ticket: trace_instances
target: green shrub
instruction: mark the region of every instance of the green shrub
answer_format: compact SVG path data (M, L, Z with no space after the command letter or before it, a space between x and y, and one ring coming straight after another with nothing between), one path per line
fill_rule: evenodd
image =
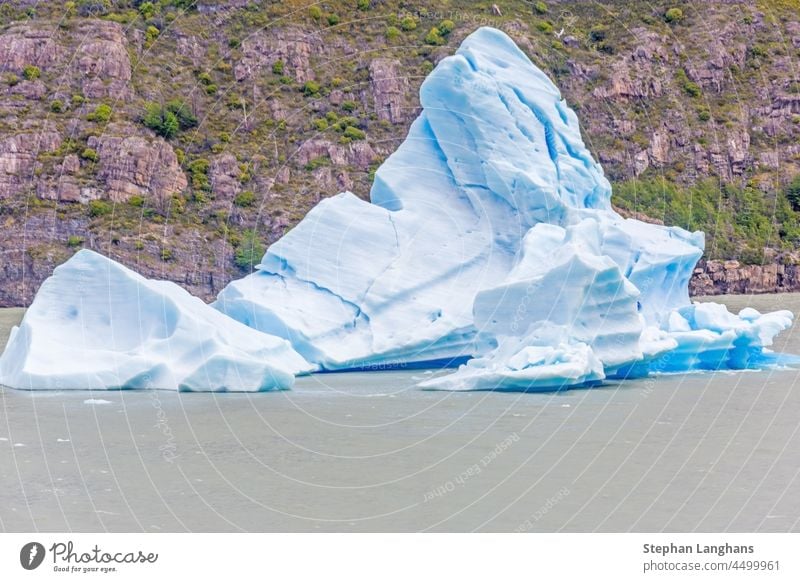
M711 119L711 115L709 110L705 109L701 109L698 113L698 119L701 121L705 122L710 120Z
M208 172L210 165L207 159L197 159L190 163L188 168L191 179L192 188L197 191L211 191L211 186L208 176Z
M314 5L309 8L309 14L313 19L319 21L322 16L322 12L320 8L318 6Z
M79 15L84 17L93 16L101 16L107 14L111 8L111 4L110 0L78 0L78 11Z
M385 36L387 40L395 40L400 36L401 32L397 27L393 26L388 26L385 32Z
M207 95L213 95L217 92L218 88L217 84L213 84L206 85L204 86L204 90Z
M87 147L82 151L80 155L82 159L93 162L98 162L99 156L96 150Z
M128 200L128 204L134 207L143 207L145 203L145 198L140 195L132 195Z
M170 249L166 248L165 248L161 250L160 255L161 260L166 262L167 261L171 260L173 257L173 253Z
M81 105L85 102L85 98L80 94L73 94L71 98L71 102L73 106L77 106L76 107Z
M70 235L67 240L67 247L74 248L80 246L84 243L84 239L82 237L75 235Z
M151 1L147 1L140 4L139 8L139 12L144 19L150 19L154 17L156 13L156 7Z
M312 123L312 124L316 130L321 132L327 130L329 126L328 121L325 119L315 119Z
M363 140L366 136L365 132L355 127L351 126L347 126L343 133L344 137L354 140Z
M677 8L670 8L665 12L664 16L664 20L668 23L676 23L683 19L683 13L681 9Z
M87 116L87 120L96 122L101 123L106 123L110 120L112 113L112 109L109 105L105 104L100 104L91 112Z
M357 0L357 6L359 10L364 11L365 11L369 10L370 6L370 0Z
M800 210L800 175L793 177L791 182L787 186L785 192L786 197L790 203L793 209Z
M284 64L282 60L278 60L273 63L272 70L273 73L279 75L283 75L284 71Z
M16 74L12 73L8 73L5 77L5 81L8 85L13 87L14 86L18 84L20 80L18 76Z
M445 41L437 27L432 27L424 39L426 44L437 46L442 45L446 42Z
M160 34L160 30L156 27L151 25L146 28L145 34L145 45L149 47L156 40Z
M173 99L162 106L156 103L151 102L146 105L145 112L141 119L143 124L165 138L169 139L175 136L179 130L184 130L193 127L197 124L197 118L183 101L179 99ZM211 86L216 90L216 85Z
M542 1L537 1L534 5L534 11L539 14L543 14L547 13L548 9L546 4Z
M309 80L304 84L302 88L302 92L307 96L314 96L318 95L321 88L320 84L313 80Z
M417 22L415 18L409 15L402 18L400 22L400 26L403 31L411 31L417 28Z
M38 66L30 65L26 65L23 70L23 77L27 80L31 81L37 79L41 76L41 72Z
M95 217L106 215L111 213L113 209L112 205L108 202L103 200L91 200L89 203L89 212L90 216Z
M254 192L249 190L246 190L239 193L234 199L234 205L240 207L250 207L254 205L256 200L256 196Z
M606 40L608 29L605 25L599 25L590 29L589 35L591 42L601 42Z
M444 20L438 25L438 29L441 34L446 36L446 35L450 34L455 27L455 23L451 20Z
M64 111L64 105L62 101L58 99L56 99L51 102L50 106L50 110L55 113L60 113Z
M545 33L549 33L553 31L553 27L551 23L547 21L543 20L539 20L536 24L537 29Z
M330 26L334 26L336 25L340 22L340 18L339 17L336 13L333 13L329 15L328 14L327 21Z
M242 239L234 254L234 261L237 267L247 272L252 271L254 266L259 263L264 254L265 250L255 231L251 229L247 229L242 234Z
M341 106L343 110L349 113L352 113L357 107L357 105L355 101L349 100L347 100L343 102Z

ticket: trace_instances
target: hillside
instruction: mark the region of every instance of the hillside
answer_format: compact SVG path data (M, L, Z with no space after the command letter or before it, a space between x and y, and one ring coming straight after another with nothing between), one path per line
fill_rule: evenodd
M231 279L249 272L265 247L298 222L317 201L346 189L367 198L373 171L401 142L417 112L417 91L426 74L478 26L490 25L506 31L558 85L582 121L586 142L615 184L615 203L623 213L707 232L707 264L696 279L696 291L765 290L800 287L795 247L800 236L800 161L800 84L796 68L800 45L800 2L778 1L689 3L390 1L377 0L252 2L79 0L74 2L19 0L0 5L0 204L2 267L0 305L26 305L51 269L82 247L96 249L147 276L173 280L199 296L210 299Z

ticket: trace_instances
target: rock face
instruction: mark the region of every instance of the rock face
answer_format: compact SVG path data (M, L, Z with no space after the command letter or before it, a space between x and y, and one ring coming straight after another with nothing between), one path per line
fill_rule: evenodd
M128 84L131 78L131 66L127 48L127 42L122 28L118 23L94 20L83 23L77 32L83 40L74 61L75 73L80 76L84 96L95 99L106 98L120 99L128 94Z
M88 141L89 147L96 149L99 156L98 176L105 184L107 196L115 202L123 202L135 195L151 198L158 206L163 208L169 197L184 190L187 186L187 179L180 166L173 148L161 138L149 139L134 135L137 131L134 127L117 126L109 128L109 132L98 137L91 137Z
M758 293L793 292L800 290L800 266L796 264L788 264L778 263L762 265L744 265L736 261L710 261L702 261L695 270L691 283L691 295L747 294Z
M370 82L370 87L374 101L375 111L379 119L395 123L400 123L416 117L417 108L409 105L408 101L409 89L409 84L400 62L394 59L376 58L371 61L369 66Z
M45 129L37 132L22 133L0 140L0 199L18 196L23 191L30 190L34 183L32 179L39 154L56 150L62 144L62 138L58 133L50 129Z
M255 33L242 42L242 50L243 56L234 69L234 74L237 81L244 81L252 78L265 70L270 70L276 61L283 61L285 74L302 83L315 78L315 74L310 62L312 55L318 53L321 47L321 40L311 33L301 29L291 27L284 29L269 28L268 33L264 31Z
M223 154L214 158L211 162L209 170L209 177L213 193L218 200L230 201L242 190L239 178L240 171L237 159L232 154Z
M0 35L0 69L4 70L21 71L25 66L30 65L46 68L55 60L58 48L54 38L56 32L55 28L48 26L15 25Z

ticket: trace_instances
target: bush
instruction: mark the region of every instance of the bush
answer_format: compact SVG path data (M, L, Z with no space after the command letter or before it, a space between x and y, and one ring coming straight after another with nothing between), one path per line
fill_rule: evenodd
M276 60L272 67L272 72L275 74L279 75L283 75L284 71L284 64L282 60Z
M55 113L60 113L64 111L64 105L62 101L58 99L56 99L51 102L50 106L50 110Z
M167 261L171 260L173 257L173 252L169 249L165 248L161 250L160 255L161 260L166 262Z
M103 200L91 200L89 203L89 212L90 216L95 217L106 215L111 213L113 209L112 205L108 202Z
M608 28L602 25L594 26L590 31L589 35L591 42L600 42L606 39Z
M208 160L204 159L197 159L190 163L188 169L190 173L192 188L197 191L211 191L211 186L208 176L209 164Z
M85 98L80 94L73 94L71 98L71 102L73 106L78 106L82 105L85 101Z
M446 35L450 34L455 27L455 23L451 20L444 20L438 25L438 29L441 34L446 36Z
M160 34L160 30L156 27L151 25L146 28L145 34L145 45L149 47L156 40Z
M400 26L403 31L411 31L417 28L417 21L413 17L409 15L404 17L400 22Z
M128 200L128 204L134 207L143 207L145 203L145 198L140 195L132 195Z
M8 73L5 77L5 81L8 85L13 87L14 86L18 84L20 80L18 76L16 74L12 73Z
M347 100L343 102L341 106L343 110L349 113L354 112L357 107L357 105L355 101L349 100Z
M369 10L370 6L370 0L357 0L357 6L359 10L364 11L365 11Z
M245 190L238 194L234 199L234 205L240 207L250 207L254 205L256 200L256 196L254 192L249 190Z
M316 6L311 6L309 9L309 15L315 20L320 20L322 13L321 9L318 6L314 5Z
M399 29L394 26L390 26L386 28L385 35L388 40L394 40L400 36L401 32Z
M351 126L347 126L343 133L344 137L354 140L363 140L366 136L365 132L355 127Z
M321 88L320 84L314 81L310 80L304 84L302 88L302 92L307 96L314 96L318 95Z
M683 19L683 15L682 10L678 8L670 8L665 12L664 16L664 20L668 23L676 23Z
M327 21L330 26L334 26L336 25L340 22L340 18L339 17L336 13L333 13L329 15L328 14Z
M549 33L553 31L553 27L551 23L547 21L543 20L539 20L536 24L537 29L545 33Z
M91 16L99 16L106 15L109 11L111 7L111 3L110 0L78 0L78 11L79 15L84 17Z
M96 122L101 123L107 123L110 119L112 114L112 110L110 106L106 104L100 104L91 112L87 116L87 120Z
M254 266L258 264L263 256L265 251L264 247L254 230L248 229L242 233L242 239L234 255L234 261L237 267L248 272L252 271Z
M98 162L99 156L96 150L87 147L82 151L80 155L82 159L93 162Z
M547 6L543 1L537 1L534 5L534 11L539 14L544 14L548 11Z
M31 65L26 65L23 70L23 77L27 80L34 80L39 78L41 74L39 67Z
M312 124L317 131L321 132L327 130L329 126L328 121L325 119L317 119L312 122Z
M425 43L427 44L436 46L443 45L445 41L437 27L432 27L428 33L425 38Z
M139 12L144 19L150 19L154 17L156 13L156 7L151 1L147 1L142 3L139 7Z
M794 177L792 181L788 184L785 191L786 197L789 201L791 205L794 210L800 210L800 175Z
M169 139L175 136L179 130L184 130L197 125L197 118L183 101L178 99L175 99L168 102L163 106L152 102L146 105L145 112L141 120L144 125L163 137ZM216 86L212 84L211 86L216 92Z
M82 237L74 235L70 235L67 240L67 247L74 248L82 245L84 241Z

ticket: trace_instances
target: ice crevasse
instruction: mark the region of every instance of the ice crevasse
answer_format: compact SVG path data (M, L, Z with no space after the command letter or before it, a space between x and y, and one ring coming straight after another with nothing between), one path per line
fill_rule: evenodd
M18 388L150 388L234 391L288 388L297 374L314 371L460 365L454 372L421 383L427 389L551 390L659 372L762 368L796 361L768 350L775 335L792 325L792 314L786 310L762 315L751 308L734 315L718 303L693 304L688 297L688 281L703 250L703 234L623 218L611 209L611 186L582 141L578 120L553 84L502 31L482 27L465 39L455 55L441 60L419 90L422 110L401 146L378 168L368 203L347 192L321 201L301 222L267 250L255 273L230 283L210 307L171 283L148 280L93 251L80 251L44 283L0 359L0 384Z
M422 383L424 387L451 389L524 389L559 388L597 382L607 378L704 369L763 367L781 362L781 358L764 349L778 332L791 325L792 313L784 311L763 315L749 309L735 316L718 304L693 305L688 298L688 281L705 245L703 234L623 218L611 209L611 186L582 141L578 120L555 86L502 31L482 27L465 39L455 55L441 61L419 90L422 110L401 146L377 170L369 204L346 192L318 204L302 222L269 248L254 274L228 284L213 306L249 326L288 339L299 353L320 369L333 370L452 363L471 358L454 373Z

